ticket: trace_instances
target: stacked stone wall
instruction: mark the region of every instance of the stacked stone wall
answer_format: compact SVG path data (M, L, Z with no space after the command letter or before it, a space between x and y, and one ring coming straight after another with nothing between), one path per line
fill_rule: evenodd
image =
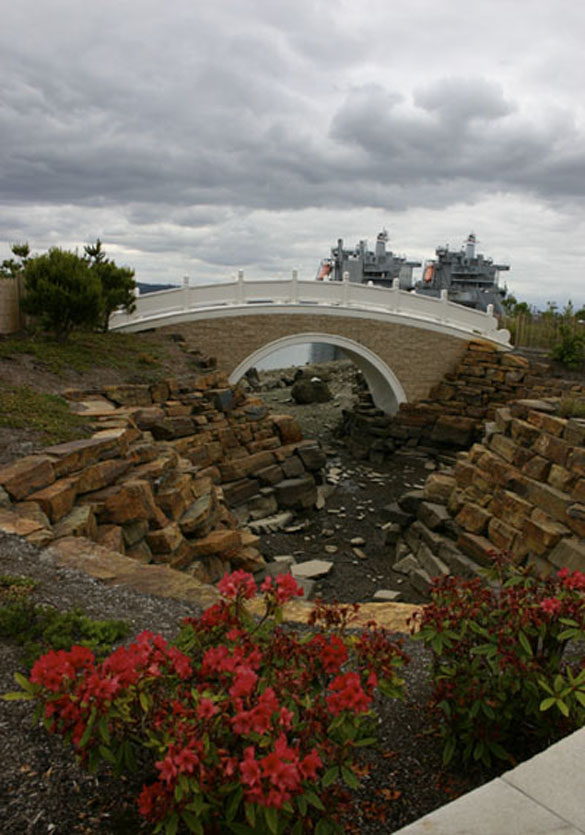
M286 415L270 415L264 403L229 385L223 373L215 372L180 380L171 379L152 385L117 385L93 392L67 391L73 410L87 417L95 430L90 438L52 446L0 468L0 530L22 535L37 545L66 543L70 550L72 538L78 538L80 548L86 550L89 541L144 563L157 563L183 570L204 582L214 582L231 566L257 571L265 564L257 547L258 537L240 527L244 523L286 508L310 507L317 498L316 482L326 457L314 442L303 440L298 422Z
M470 342L462 358L431 392L428 398L412 403L403 403L395 416L386 415L375 408L367 394L353 411L345 414L344 431L350 450L359 458L369 457L375 464L399 447L422 445L441 448L464 449L481 438L485 421L491 420L498 408L516 399L550 397L583 391L583 387L572 382L551 377L548 364L533 362L515 353L505 353L484 342Z
M431 577L451 573L472 576L480 567L492 564L494 552L506 552L516 563L532 565L543 577L563 567L585 571L585 419L560 416L558 398L546 400L519 400L496 410L494 423L488 424L482 442L474 444L468 452L459 452L454 467L431 474L422 490L406 494L386 513L392 527L396 553L395 568L409 575L416 588L428 591Z

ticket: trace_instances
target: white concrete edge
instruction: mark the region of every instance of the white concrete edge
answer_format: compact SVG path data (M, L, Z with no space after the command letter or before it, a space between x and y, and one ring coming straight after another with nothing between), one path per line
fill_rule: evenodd
M279 314L306 315L317 315L366 319L392 324L400 324L440 333L464 340L476 339L490 342L500 350L512 350L509 341L510 334L506 329L483 331L469 329L457 324L413 315L407 312L351 307L342 305L302 304L245 303L184 310L168 310L140 318L135 315L125 316L114 314L109 330L127 332L137 332L151 328L182 324L195 321L241 316ZM117 323L118 315L122 320Z

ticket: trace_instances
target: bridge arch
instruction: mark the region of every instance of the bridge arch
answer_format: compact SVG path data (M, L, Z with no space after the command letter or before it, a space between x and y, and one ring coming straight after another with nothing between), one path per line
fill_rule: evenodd
M400 381L392 369L374 352L359 342L343 336L329 333L303 332L274 339L252 352L239 363L229 376L230 383L237 383L250 368L254 367L277 350L288 348L309 343L318 343L336 346L360 369L368 385L375 405L387 413L394 414L401 403L407 400L406 394Z

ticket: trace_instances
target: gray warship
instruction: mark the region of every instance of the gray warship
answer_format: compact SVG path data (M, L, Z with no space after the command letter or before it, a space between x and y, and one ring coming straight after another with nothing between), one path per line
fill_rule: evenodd
M499 286L499 273L510 269L508 265L495 263L492 259L476 252L476 235L471 233L460 251L451 251L448 246L436 248L436 259L425 261L421 279L413 284L413 268L422 266L421 262L397 255L386 248L388 233L384 229L377 237L374 251L369 250L366 240L360 240L354 249L345 249L341 238L331 250L331 256L322 260L317 273L317 280L342 281L344 274L348 274L350 282L371 284L383 287L391 287L394 279L398 279L400 288L429 296L440 297L442 290L447 290L449 300L479 310L486 311L489 304L493 306L495 315L503 314L502 302L508 290Z
M496 263L490 258L476 252L476 235L470 233L461 251L451 251L448 246L436 248L436 258L425 262L421 281L415 282L414 289L416 293L438 297L443 289L447 290L449 300L485 312L488 306L492 304L495 315L500 315L504 313L502 302L506 296L507 288L499 286L499 273L510 269L509 265Z
M422 266L420 261L409 260L404 256L399 256L385 248L389 238L387 231L383 230L377 237L375 251L368 250L367 240L360 240L354 249L344 249L343 240L339 239L336 247L331 248L331 257L322 260L317 274L317 280L342 281L345 273L349 274L349 281L355 283L370 283L376 286L391 287L394 279L398 278L402 289L411 289L413 268Z

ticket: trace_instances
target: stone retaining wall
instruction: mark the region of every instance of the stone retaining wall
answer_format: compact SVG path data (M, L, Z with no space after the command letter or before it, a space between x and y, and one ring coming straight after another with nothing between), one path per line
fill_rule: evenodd
M204 582L216 582L230 566L259 571L265 563L257 547L258 537L240 528L241 524L287 508L304 508L315 503L320 470L326 458L315 442L303 440L299 424L287 415L270 415L262 401L228 385L224 374L217 372L179 380L171 379L152 385L117 385L95 392L67 391L73 410L89 418L96 429L90 438L56 445L0 469L0 530L20 534L39 546L67 541L70 552L72 536L79 538L79 547L86 552L88 540L144 563L159 563L186 571Z
M357 458L369 457L373 463L378 463L398 447L422 445L455 449L465 449L482 437L484 421L492 419L496 409L516 399L530 397L550 397L583 390L582 386L550 377L548 364L531 362L524 357L513 353L504 353L483 342L470 342L461 360L432 391L428 398L415 403L403 403L395 416L386 415L375 408L367 395L352 413L345 413L344 432L350 449Z
M517 563L533 565L544 576L563 567L585 572L585 418L564 418L558 414L559 399L519 400L496 410L494 423L488 424L482 442L474 444L468 452L459 452L454 468L430 474L422 490L408 493L386 509L389 539L394 542L396 561L394 568L408 574L415 587L421 591L428 590L431 576L453 573L473 576L481 565L490 565L494 550L508 552Z

